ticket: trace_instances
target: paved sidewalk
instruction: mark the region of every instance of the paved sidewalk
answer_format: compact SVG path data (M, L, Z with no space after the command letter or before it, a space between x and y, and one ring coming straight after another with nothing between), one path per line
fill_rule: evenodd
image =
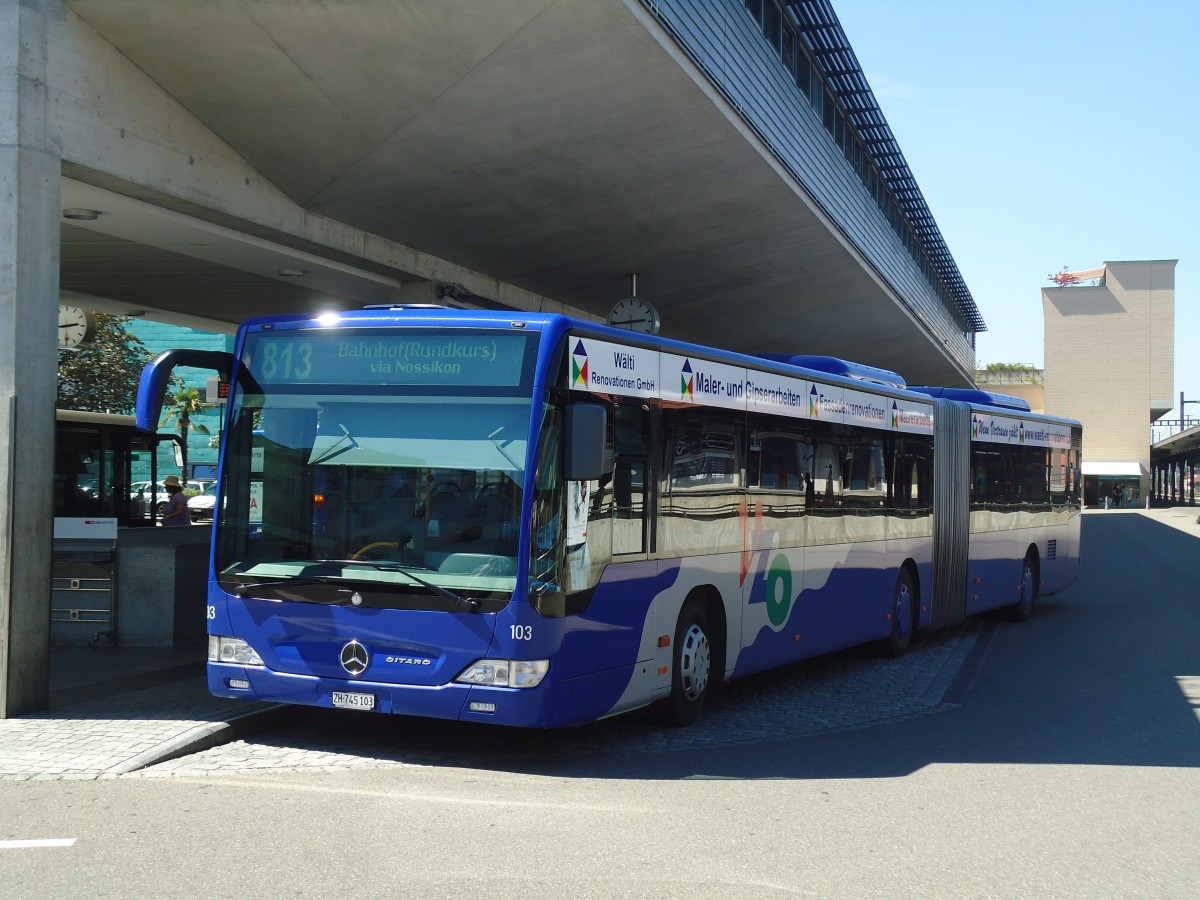
M1098 514L1126 514L1130 512L1139 513L1162 524L1170 526L1196 537L1200 538L1200 507L1182 506L1143 510L1096 512Z
M70 705L26 717L0 721L0 780L91 779L113 777L241 737L252 723L260 724L263 715L279 708L271 705L237 702L211 697L205 679L196 677L156 687L113 695Z

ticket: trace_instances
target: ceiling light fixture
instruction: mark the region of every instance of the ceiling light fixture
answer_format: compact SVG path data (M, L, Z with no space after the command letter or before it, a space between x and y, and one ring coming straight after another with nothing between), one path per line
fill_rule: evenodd
M281 277L292 278L301 278L308 274L305 270L290 268L281 268L277 270L277 274Z
M62 211L62 216L67 219L78 220L93 221L98 219L100 215L99 211L93 209L83 208L64 208Z

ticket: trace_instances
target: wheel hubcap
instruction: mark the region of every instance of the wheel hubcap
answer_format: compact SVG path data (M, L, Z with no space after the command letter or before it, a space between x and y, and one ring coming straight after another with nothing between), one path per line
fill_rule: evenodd
M710 676L711 660L711 652L706 633L694 622L684 632L680 655L680 682L684 696L690 701L695 701L704 693Z

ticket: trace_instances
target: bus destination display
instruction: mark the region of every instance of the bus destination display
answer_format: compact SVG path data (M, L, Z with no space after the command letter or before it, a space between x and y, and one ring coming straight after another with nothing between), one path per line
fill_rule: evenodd
M392 332L303 332L256 335L247 345L246 361L259 384L372 384L510 387L520 385L526 357L526 335L465 332Z

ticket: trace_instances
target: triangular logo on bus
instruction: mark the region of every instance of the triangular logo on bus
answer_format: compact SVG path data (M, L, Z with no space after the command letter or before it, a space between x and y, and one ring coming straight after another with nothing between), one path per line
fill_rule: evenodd
M572 354L572 375L571 386L587 388L589 383L587 351L581 339L579 340Z

